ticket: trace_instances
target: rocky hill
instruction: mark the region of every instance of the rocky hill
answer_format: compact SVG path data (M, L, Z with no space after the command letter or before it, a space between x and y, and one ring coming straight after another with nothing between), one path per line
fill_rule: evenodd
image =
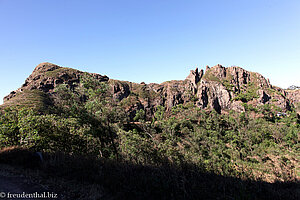
M286 89L291 90L295 90L300 89L300 86L290 85L292 86L290 86Z
M154 83L147 84L143 83L136 83L125 81L114 80L99 74L82 72L78 70L59 66L49 63L41 63L36 67L31 75L27 78L22 86L5 97L3 107L10 105L25 105L34 106L38 108L46 108L54 104L59 96L55 90L58 86L63 84L75 92L80 93L78 89L81 87L81 79L84 74L88 74L94 79L100 82L108 83L109 87L109 91L113 97L114 101L124 104L125 108L131 118L135 116L136 112L141 109L145 110L146 116L150 119L158 106L163 106L167 111L171 111L172 107L181 104L192 104L202 109L215 110L219 113L226 113L231 110L243 112L245 103L254 107L266 104L274 105L284 112L299 107L299 90L285 90L271 85L268 79L264 78L261 74L247 71L245 69L235 66L225 68L219 64L211 68L207 66L205 71L197 68L191 71L185 80L167 81L160 84ZM80 94L81 102L86 100L85 94Z
M68 191L71 199L90 197L100 199L157 199L197 199L201 196L205 199L299 199L299 141L300 135L299 90L285 90L272 85L261 74L247 71L239 67L225 67L218 65L201 70L192 70L185 80L174 80L161 83L136 83L111 79L103 75L85 72L48 63L40 63L21 87L4 98L4 104L0 106L0 163L26 167L42 162L41 173L48 180L59 186L59 191ZM37 158L35 152L42 152L44 159Z

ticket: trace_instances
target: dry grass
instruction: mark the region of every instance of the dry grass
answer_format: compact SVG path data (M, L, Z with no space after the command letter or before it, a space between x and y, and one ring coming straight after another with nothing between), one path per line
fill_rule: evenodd
M75 69L64 67L60 67L62 68L59 68L55 70L46 72L44 75L46 77L54 77L54 78L58 77L58 75L62 73L66 73L70 75L75 73L79 73L80 71Z
M23 107L32 108L36 110L41 111L46 109L46 105L48 105L49 101L46 94L44 92L37 90L23 90L23 91L19 93L18 92L16 96L5 102L2 106L2 108L10 107L12 106Z

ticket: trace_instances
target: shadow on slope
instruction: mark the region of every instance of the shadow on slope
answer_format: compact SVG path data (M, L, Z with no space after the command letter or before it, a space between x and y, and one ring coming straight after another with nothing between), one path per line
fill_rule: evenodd
M68 184L72 181L72 187L75 187L72 194L63 194L71 199L252 199L299 199L299 181L291 182L283 182L269 183L260 181L244 180L232 177L226 177L206 172L202 169L190 164L174 165L167 162L159 166L145 166L123 161L114 161L103 159L97 159L81 155L66 155L61 153L49 154L45 153L43 163L38 160L34 152L27 149L16 147L0 149L0 164L5 164L34 169L40 172L41 178L48 179L65 180L56 182L58 190L68 192ZM97 194L99 190L86 191L85 195L79 188L84 185L88 188L101 188L101 195ZM74 194L74 191L81 192L80 194Z

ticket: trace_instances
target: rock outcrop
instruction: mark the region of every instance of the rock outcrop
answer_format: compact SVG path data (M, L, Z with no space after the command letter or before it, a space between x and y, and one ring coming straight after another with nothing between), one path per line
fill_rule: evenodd
M199 73L198 68L194 69L196 70L191 70L189 75L187 76L186 80L188 80L192 83L195 88L197 87L197 84L201 79L203 75L203 70L201 69Z
M300 89L300 86L298 86L292 85L288 87L287 90L296 90Z
M33 72L25 81L21 88L20 88L15 91L11 92L8 96L4 97L4 103L14 97L19 93L25 90L38 90L42 91L46 93L51 93L56 86L60 84L67 84L71 88L75 87L79 84L81 76L84 72L70 68L63 67L50 63L45 62L40 64L35 68ZM103 76L99 74L94 73L90 73L93 77L102 81L108 81L109 79L107 76Z
M293 90L287 90L285 91L286 97L295 108L297 111L299 115L300 113L300 89L295 89Z
M219 64L213 67L206 66L205 72L197 68L191 71L185 80L171 81L164 82L160 84L153 83L147 84L143 82L139 84L125 81L111 80L106 76L93 73L88 73L94 78L102 82L107 82L111 87L110 91L115 102L128 102L126 109L131 117L134 117L137 110L144 108L147 118L151 118L158 106L164 106L168 112L175 106L181 104L192 104L202 109L214 109L219 113L235 110L239 112L245 111L241 103L250 103L254 105L273 104L279 107L284 111L290 110L292 106L299 102L300 96L299 90L292 90L286 91L271 85L268 79L264 78L261 74L247 71L242 68L234 66L226 68ZM25 81L21 88L12 92L4 98L4 103L8 102L22 92L27 91L37 90L49 96L53 93L55 88L62 83L75 90L79 86L81 77L85 72L69 68L62 67L49 63L41 63L35 68L33 72Z
M293 90L286 90L286 97L293 103L300 103L300 89L297 89Z

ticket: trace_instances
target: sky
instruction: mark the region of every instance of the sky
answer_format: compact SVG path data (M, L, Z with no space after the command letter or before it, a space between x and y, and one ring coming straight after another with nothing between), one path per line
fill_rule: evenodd
M0 0L0 105L4 96L20 87L38 64L42 62L50 62L61 66L74 68L84 71L106 75L113 79L127 80L134 82L161 82L169 80L182 80L189 74L189 70L197 68L205 69L206 65L240 66L247 70L260 73L270 80L271 84L285 88L291 85L300 85L300 0L294 0L165 0L32 0Z

